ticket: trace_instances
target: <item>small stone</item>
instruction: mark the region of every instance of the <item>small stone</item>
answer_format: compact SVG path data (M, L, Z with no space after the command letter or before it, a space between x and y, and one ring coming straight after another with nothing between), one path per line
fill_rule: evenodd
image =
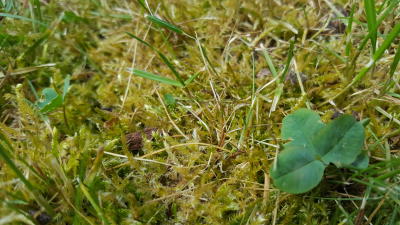
M49 215L45 212L40 212L40 213L36 210L30 210L28 211L31 216L35 218L38 223L38 224L43 225L45 225L51 222L52 219L50 215Z
M127 134L126 137L127 144L129 151L134 152L134 153L140 151L143 147L143 135L144 135L146 139L151 140L153 139L153 133L157 132L158 129L156 128L146 128L142 131L139 131L132 133Z
M140 132L136 132L128 134L127 133L126 138L127 144L129 151L133 152L137 152L141 150L143 146L143 142L142 133Z

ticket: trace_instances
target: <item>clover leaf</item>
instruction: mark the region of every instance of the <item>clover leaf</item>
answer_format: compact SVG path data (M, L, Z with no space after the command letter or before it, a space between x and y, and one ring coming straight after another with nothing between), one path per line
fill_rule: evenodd
M64 81L63 91L62 95L58 94L53 88L46 88L42 90L42 99L37 101L36 104L39 109L41 113L47 113L53 111L64 104L65 97L69 89L70 85L70 76L67 76Z
M322 178L325 169L331 162L338 167L359 168L365 168L368 164L368 156L362 152L362 148L364 139L364 128L361 122L356 121L351 115L343 115L327 124L324 124L317 113L307 109L301 109L284 118L281 134L282 138L291 141L284 145L284 149L277 157L271 170L271 176L274 181L274 185L279 189L289 193L295 194L307 192L318 185Z
M52 111L62 105L63 102L62 98L54 89L50 88L46 88L42 90L43 100L38 102L37 104L40 110L40 112L45 113Z

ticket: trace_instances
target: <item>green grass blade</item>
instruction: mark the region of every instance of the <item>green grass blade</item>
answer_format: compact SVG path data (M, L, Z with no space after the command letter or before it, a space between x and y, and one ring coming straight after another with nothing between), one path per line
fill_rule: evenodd
M392 1L391 1L389 6L381 13L377 21L377 26L378 26L393 12L394 12L395 7L397 6L400 1L400 0L394 0ZM366 45L372 34L370 33L368 33L363 39L361 42L361 44L359 45L357 54L354 57L351 63L351 64L355 65L356 62L359 56Z
M31 90L35 97L35 100L39 100L39 96L36 90L30 80L28 80L28 84Z
M160 53L159 54L159 55L164 62L169 68L173 73L179 82L182 86L185 86L185 84L183 79L177 71L173 65L168 59L166 56Z
M387 4L388 0L384 0L382 4L381 2L381 4L378 10L377 9L377 14L380 14L382 11L385 5Z
M42 12L40 4L40 1L38 0L32 0L33 9L35 16L36 19L40 21L42 21Z
M331 99L330 100L336 99L336 98L344 93L349 90L352 86L360 81L367 73L376 63L379 59L381 59L384 53L390 46L396 38L400 33L400 23L397 23L393 29L391 31L386 37L386 38L382 44L376 51L372 58L372 60L356 75L348 86L347 86L339 93Z
M64 100L66 95L70 87L70 77L69 75L65 78L64 83L62 98L64 102Z
M146 18L147 19L152 22L156 24L169 30L179 34L183 34L184 33L183 30L182 30L176 26L164 20L162 20L152 15L147 15Z
M352 31L354 15L355 7L356 6L354 3L351 9L350 15L348 19L348 26L346 28L346 47L345 52L347 57L350 56L351 46L352 48L352 43L351 39L352 35L351 36Z
M0 13L0 17L7 17L9 18L21 20L31 22L35 24L37 24L47 28L48 26L48 25L37 20L29 18L22 16L6 13Z
M289 71L290 66L292 59L294 55L294 40L290 41L290 47L289 45L288 55L285 67L283 72L282 73L280 80L280 81L282 84L286 77L286 76Z
M350 85L350 86L356 83L362 79L366 74L380 58L382 58L384 52L388 49L391 44L399 34L400 32L400 23L397 23L390 33L388 34L386 38L382 44L377 50L373 56L373 58L371 62L367 64L367 66L362 69L353 80Z
M147 46L157 53L162 60L169 68L177 79L181 85L183 87L185 84L183 79L177 71L173 65L167 57L154 47L152 45L145 41L135 35L131 33L127 32L128 35L137 40L143 44Z
M275 67L269 54L268 53L267 49L262 49L262 52L265 59L271 72L274 77L277 77L278 75L278 74Z
M392 78L395 72L400 60L400 50L399 47L396 51L396 53L390 68L390 72L389 73L391 78Z
M31 191L35 189L33 185L27 180L23 174L18 168L11 158L8 152L0 142L0 156L5 162L14 172L17 176L27 187Z
M255 94L256 85L255 84L255 75L256 77L255 70L255 59L254 55L255 55L253 52L252 57L252 90L251 103L244 121L244 126L242 127L242 131L239 138L237 146L238 151L239 150L241 150L242 144L247 136L249 135L250 129L254 114L254 107L256 103L257 99L256 95Z
M400 94L395 93L391 92L388 92L387 95L400 99Z
M284 84L285 79L290 67L292 59L294 55L294 40L291 40L288 52L288 55L284 70L277 81L277 87L276 87L274 96L270 111L269 115L270 114L275 111L279 101L280 97L281 96L283 92Z
M197 73L193 75L188 79L185 81L185 86L191 83L192 81L193 83L193 79L194 80L200 75L200 71L199 73Z
M153 14L148 7L145 1L143 0L138 0L139 3L148 13L152 15Z
M88 190L84 184L80 183L80 185L79 185L82 192L89 201L102 221L103 221L103 224L110 224L110 223L106 218L101 208L97 203Z
M161 83L167 84L179 87L185 87L180 82L164 77L148 72L136 69L129 69L127 70L137 76L148 79L160 82Z
M383 90L382 94L386 94L389 89L393 86L394 82L393 81L393 77L400 60L400 51L398 48L397 50L390 68L389 74L389 78L385 84L383 88Z
M141 43L145 45L158 53L158 50L151 45L147 42L143 40L135 35L129 32L126 32L126 34L127 34Z
M390 33L388 34L386 38L382 44L377 50L373 56L373 61L376 62L381 58L382 58L383 54L389 47L400 33L400 23L397 23Z
M374 64L381 58L382 58L384 52L388 49L391 44L399 34L400 32L400 23L397 23L390 33L388 34L386 38L382 44L377 50L373 56L373 58L371 62L356 76L352 82L352 84L358 81L365 76L365 75Z
M365 10L367 18L367 22L369 33L371 34L370 41L371 39L372 49L373 53L374 53L376 49L377 39L377 22L376 18L375 1L373 0L364 0Z
M17 166L11 158L8 151L4 146L3 144L4 142L11 151L12 147L5 136L5 135L0 132L0 158L4 160L6 165L8 165L11 169L16 175L24 184L28 189L36 200L49 214L54 215L54 211L53 210L47 202L41 197L36 190L35 186L27 180L23 174L18 168Z

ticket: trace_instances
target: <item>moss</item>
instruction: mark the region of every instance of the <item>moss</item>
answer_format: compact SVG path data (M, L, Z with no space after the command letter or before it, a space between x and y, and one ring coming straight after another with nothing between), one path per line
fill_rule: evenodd
M386 215L399 215L397 177L392 172L398 170L398 111L398 71L391 78L387 75L399 43L393 43L374 69L347 93L327 104L328 100L341 91L370 60L370 44L358 51L361 40L369 31L357 21L365 22L363 3L355 3L355 22L351 33L342 32L344 22L338 23L332 5L342 12L349 11L353 5L345 1L333 1L331 7L323 1L227 1L148 1L150 9L159 16L198 38L207 53L208 63L194 40L151 24L143 15L147 12L138 2L112 1L77 1L40 1L40 13L32 6L37 1L20 1L2 11L45 23L50 28L44 29L29 21L3 17L0 22L0 130L12 144L12 149L7 149L12 160L56 212L51 217L54 224L87 224L106 223L102 218L113 224L337 224L356 220L362 212L375 224L385 224L397 219ZM300 107L309 107L319 112L326 122L337 112L352 113L361 119L370 118L365 145L371 157L371 168L354 175L329 168L326 177L319 187L303 195L289 195L278 191L268 180L268 173L280 144L280 125L285 115ZM0 217L9 219L14 224L29 220L39 224L29 212L43 212L43 206L4 161L0 159ZM174 79L167 65L149 48L129 37L125 32L131 32L157 48L171 60L184 79L199 72L198 77L184 89L133 76L126 70L133 67ZM61 93L66 75L72 75L71 86L63 107L43 115L31 103L37 100L28 79L38 93L50 86ZM295 40L294 54L287 83L283 81L283 91L273 113L271 107L277 88L260 48L266 47L279 74L285 68L290 40ZM397 18L395 9L382 23L378 40L379 47ZM381 87L390 79L395 83L386 92ZM151 138L142 132L149 128L158 129ZM57 65L28 71L31 67L50 63ZM165 103L164 95L174 96L175 104ZM133 134L139 140L133 148L131 138L125 134ZM297 71L302 79L304 93L297 80ZM80 183L89 189L89 195L83 193ZM364 196L369 196L363 209L361 200ZM347 56L346 45L348 39L352 40ZM391 1L376 1L378 8L385 2ZM350 61L359 53L356 63Z

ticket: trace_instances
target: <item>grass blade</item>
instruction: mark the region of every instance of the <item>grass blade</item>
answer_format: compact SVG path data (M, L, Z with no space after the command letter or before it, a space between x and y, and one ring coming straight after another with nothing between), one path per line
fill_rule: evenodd
M266 61L273 76L276 77L278 76L278 74L274 65L271 58L266 49L262 49L262 52Z
M103 224L110 224L110 223L106 218L101 208L97 203L88 190L84 184L80 183L80 185L79 185L82 192L89 201L95 210L96 212L103 222Z
M49 64L44 64L36 66L22 68L14 71L9 74L11 76L15 76L24 74L36 71L42 68L49 67L53 67L57 65L54 63L47 63Z
M36 90L30 80L28 80L28 84L32 92L35 97L35 100L39 100L39 96Z
M192 75L190 78L185 81L185 86L189 84L201 74L199 73L195 73L197 74Z
M29 6L33 9L30 10L33 12L32 15L33 18L31 19L36 19L41 22L42 20L43 22L42 18L41 5L39 0L31 0L31 5Z
M24 184L31 193L32 195L36 200L49 214L54 215L54 211L53 210L47 202L41 197L32 183L27 180L23 174L18 168L16 164L14 163L9 154L7 149L6 149L3 144L4 142L11 151L12 147L8 140L5 136L4 134L0 133L0 158L4 160L6 165L8 165L11 169L16 175Z
M183 34L184 33L183 30L182 30L176 26L166 21L160 19L152 15L147 15L146 18L147 19L152 22L171 31L175 32L179 34Z
M0 17L6 17L14 19L17 19L25 21L32 22L32 23L40 25L47 28L48 26L48 25L37 20L29 18L22 16L6 13L0 13Z
M352 45L351 36L353 24L354 15L355 7L357 5L353 4L353 6L352 6L348 20L348 26L346 28L346 45L345 52L347 57L350 56L350 53Z
M381 13L377 21L377 26L379 26L394 10L400 1L400 0L395 0L391 1L389 6ZM352 65L355 65L357 60L361 53L368 41L371 37L371 33L368 33L363 39L359 45L356 55L353 58L351 62Z
M391 44L400 33L400 23L397 23L390 33L386 36L386 38L382 44L377 50L373 56L371 61L354 77L350 84L345 87L341 92L334 96L331 100L335 99L339 96L348 91L352 86L360 81L367 73L376 63L379 59L381 59L385 51L389 48Z
M129 69L127 70L137 76L148 79L160 82L161 83L167 84L179 87L185 87L180 82L164 77L148 72L136 69Z
M371 34L370 41L371 39L372 48L372 52L375 53L377 41L377 22L376 18L375 1L373 0L364 0L365 10L367 18L367 22L369 33Z
M248 136L250 131L249 129L251 125L253 119L254 113L254 107L256 103L257 99L255 92L256 87L255 84L255 61L254 52L252 55L252 90L251 103L246 116L244 120L244 125L242 128L242 130L238 141L237 148L239 150L241 150L242 144L247 136Z
M148 7L147 2L146 2L143 0L138 0L139 4L150 14L152 15L152 13Z
M365 75L373 66L381 57L382 59L383 54L389 47L396 37L399 35L400 31L400 23L397 23L390 33L388 34L386 38L382 44L377 50L373 56L373 57L370 63L367 64L367 66L363 68L360 72L353 80L350 85L352 85L362 79Z
M281 83L284 82L285 79L288 72L289 72L289 68L293 57L294 55L294 40L292 40L291 39L290 44L288 52L288 56L284 70L282 73L280 80Z
M388 2L388 0L384 0L383 3L382 2L377 12L377 14L380 14L382 11L384 7Z
M276 107L283 92L284 84L285 79L288 72L289 72L289 68L293 57L294 55L294 40L291 40L288 52L288 55L285 67L280 77L277 81L277 86L275 90L275 94L274 97L270 111L269 115L276 110Z
M143 40L135 35L131 33L127 32L128 35L137 40L143 44L147 46L157 53L162 60L169 68L173 73L179 82L182 87L185 86L184 80L182 78L168 58L158 50L147 42Z
M170 23L155 16L151 15L147 15L146 18L147 19L152 22L156 24L161 27L163 27L169 30L178 34L181 34L186 36L192 39L194 39L196 38L192 36L183 31L182 29Z
M127 34L141 43L145 45L158 53L159 53L159 51L147 42L143 40L135 35L129 32L126 32Z
M398 48L397 50L390 68L389 74L389 78L382 89L383 90L382 94L386 94L388 90L392 87L394 83L393 81L393 77L400 60L400 51Z
M66 95L70 87L70 77L69 75L65 78L64 83L62 98L64 102L64 100Z
M35 189L33 185L27 180L23 174L18 168L11 158L8 152L0 142L0 156L5 162L14 172L17 176L27 187L31 191Z
M390 72L389 73L391 78L392 78L395 72L400 60L400 52L399 48L398 48L390 68Z
M382 58L384 52L388 49L391 44L400 33L400 23L397 23L390 33L388 34L386 38L382 44L377 50L373 56L373 62L375 63L381 58Z

